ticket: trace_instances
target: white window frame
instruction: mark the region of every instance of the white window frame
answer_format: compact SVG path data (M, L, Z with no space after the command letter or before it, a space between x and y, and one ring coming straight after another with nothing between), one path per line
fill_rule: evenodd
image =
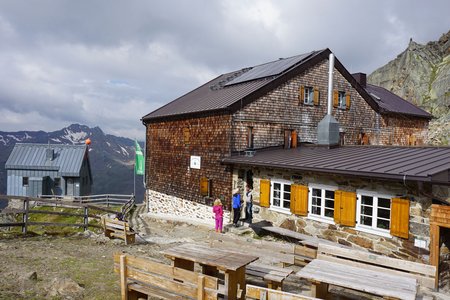
M346 107L346 92L344 91L338 91L338 108L345 109Z
M282 197L284 194L284 185L289 185L292 189L292 182L286 180L278 179L273 179L271 180L270 199L270 210L271 210L287 214L291 214L290 208L284 208L283 206L283 202ZM274 201L273 197L274 187L275 184L279 184L281 185L280 198L280 206L274 206ZM291 203L292 198L291 196L290 201Z
M391 200L390 211L392 213L392 200L393 196L391 195L379 193L373 191L363 190L357 190L357 197L356 220L356 224L355 229L360 231L382 236L387 237L392 237L390 233L390 229L383 229L376 227L376 222L378 218L378 198L383 198ZM363 195L373 197L372 225L373 226L364 225L360 223L361 213L361 203ZM392 224L391 213L390 214L389 219L390 225Z
M304 104L309 105L313 105L314 103L314 88L310 86L305 86L304 89Z
M308 197L308 219L310 219L322 222L331 224L335 224L334 219L334 217L329 217L325 216L325 192L326 190L335 192L338 188L337 186L333 186L317 184L311 184L307 186L309 190ZM312 214L312 200L313 194L312 189L321 189L321 215Z

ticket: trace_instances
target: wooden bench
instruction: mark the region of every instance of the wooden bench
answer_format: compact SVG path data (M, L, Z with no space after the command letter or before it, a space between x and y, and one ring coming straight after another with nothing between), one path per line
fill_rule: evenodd
M252 239L243 240L223 234L212 232L209 237L210 247L215 248L231 250L247 254L251 254L259 256L259 261L249 264L246 268L246 274L261 278L266 283L269 288L278 289L282 289L283 282L294 270L285 267L291 265L304 266L316 257L316 250L304 245L283 244L279 243Z
M126 245L130 244L135 242L135 235L136 233L130 227L128 222L109 218L103 216L102 221L103 227L105 235L106 236L110 238L117 238L122 239L124 240Z
M333 284L339 286L385 297L401 299L415 299L417 294L419 285L429 288L433 288L435 283L435 267L429 265L392 258L363 251L337 246L325 244L319 244L318 248L317 259L313 261L297 273L298 276L305 278L311 281L314 285L315 296L320 298L325 297L328 292L328 284Z
M269 300L305 300L318 299L314 298L297 294L290 293L272 289L260 287L252 285L246 285L246 299Z
M213 232L211 232L209 236L209 241L210 247L228 249L235 251L251 254L255 254L259 256L260 260L270 264L274 264L282 266L296 265L297 266L303 266L316 258L317 253L317 249L314 248L307 245L300 245L252 239L241 239L224 234Z
M146 299L150 296L166 299L203 299L207 300L218 299L218 295L224 291L219 292L219 284L217 278L175 267L154 261L148 258L142 258L133 256L126 254L116 254L114 257L114 269L116 273L120 273L120 280L122 300L136 300L142 298Z
M294 271L287 268L283 268L271 265L267 265L255 262L250 264L246 268L246 274L261 278L266 282L269 289L282 289L283 281Z

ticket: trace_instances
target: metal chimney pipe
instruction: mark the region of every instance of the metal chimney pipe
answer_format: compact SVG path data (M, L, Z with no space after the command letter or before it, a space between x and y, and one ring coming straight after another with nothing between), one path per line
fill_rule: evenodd
M328 99L327 114L330 115L331 115L332 110L332 106L333 86L333 81L334 61L334 54L332 53L330 53L329 58L329 69L328 88Z

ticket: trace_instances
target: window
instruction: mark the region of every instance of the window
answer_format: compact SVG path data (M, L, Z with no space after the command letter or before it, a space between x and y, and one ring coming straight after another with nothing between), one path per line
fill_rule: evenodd
M272 188L271 199L271 208L278 208L290 212L291 190L291 184L287 182L273 182Z
M389 234L390 227L391 207L391 197L389 196L377 195L379 194L368 192L359 192L357 200L357 228L363 230L374 231Z
M318 218L329 221L333 221L334 217L334 213L335 193L336 188L332 187L322 186L311 186L309 194L309 215L307 216L314 218Z
M304 104L313 105L314 95L314 89L311 87L304 87Z
M254 145L254 131L253 127L247 127L247 148L249 149L253 149Z
M297 132L294 130L285 130L284 133L284 147L285 149L296 148L297 146Z
M345 109L346 107L346 93L343 91L339 91L338 94L338 108L342 108Z
M183 139L185 146L189 145L190 143L190 128L186 127L184 128L183 129Z
M59 178L54 178L54 186L55 188L59 188L61 185L61 179Z
M23 186L25 187L29 185L29 178L27 177L22 177L22 186Z

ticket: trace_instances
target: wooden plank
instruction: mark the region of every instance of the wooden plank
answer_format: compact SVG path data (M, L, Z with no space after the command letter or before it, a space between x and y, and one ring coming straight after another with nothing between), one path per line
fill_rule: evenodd
M183 244L160 252L166 256L172 258L176 257L192 261L198 263L211 266L216 267L220 270L235 270L252 262L258 259L258 256L243 254L238 252L221 249L213 249L206 246L194 244Z
M382 296L387 296L402 299L409 299L414 300L418 289L417 280L412 278L379 272L362 268L351 266L347 264L333 262L315 259L296 274L300 277L318 282L331 284L364 292Z
M334 244L334 243L328 240L323 239L303 234L287 229L278 227L270 226L264 226L266 227L262 227L262 229L270 232L291 238L298 240L299 243L313 247L317 248L318 244L321 243L330 244Z
M256 286L247 284L246 287L246 296L247 298L256 299L261 299L261 296L264 292L266 296L264 299L271 300L305 300L318 299L312 297L280 291Z
M135 283L133 283L128 285L128 290L134 290L146 295L151 295L155 297L159 297L163 299L176 300L192 300L190 297L178 295L172 292L162 290L157 287L147 286L149 285L143 285Z
M197 274L183 269L173 267L150 259L127 255L127 263L130 268L134 268L139 269L146 272L150 272L161 274L161 275L189 282L193 284L197 283ZM214 277L209 276L205 276L205 287L212 289L217 289L218 285L218 279ZM115 267L115 271L118 271L119 256L117 253L114 257Z
M315 249L308 247L304 245L295 245L294 248L294 253L295 255L299 255L311 258L313 259L316 258L317 254L317 249Z
M124 255L120 255L120 278L121 294L122 300L128 300L127 289L127 274L126 269L127 271L126 262L126 256Z
M435 276L435 270L434 266L427 265L419 263L406 261L399 259L392 258L384 256L347 248L345 248L327 244L320 244L318 249L318 253L323 253L329 255L347 258L348 259L362 261L368 263L384 266L390 268L403 270L413 272L430 276Z
M231 244L218 241L214 241L210 244L212 248L221 249L225 249L237 252L244 254L249 253L258 253L259 256L272 263L278 263L283 262L287 263L294 264L295 260L295 256L292 254L285 254L283 253L266 251L266 249L255 248L251 245Z
M319 254L317 258L323 260L333 262L346 264L350 266L359 267L365 269L372 270L395 275L408 277L417 279L420 285L430 288L434 288L435 284L435 279L433 278L422 275L415 273L408 273L403 271L385 268L383 267L367 264L355 261L347 260L332 256Z
M201 275L198 276L197 294L197 299L200 300L204 300L205 298L205 277Z
M436 271L435 273L435 277L434 288L438 288L439 276L440 251L440 228L438 225L434 224L430 224L430 235L431 239L430 244L430 263L434 266Z

